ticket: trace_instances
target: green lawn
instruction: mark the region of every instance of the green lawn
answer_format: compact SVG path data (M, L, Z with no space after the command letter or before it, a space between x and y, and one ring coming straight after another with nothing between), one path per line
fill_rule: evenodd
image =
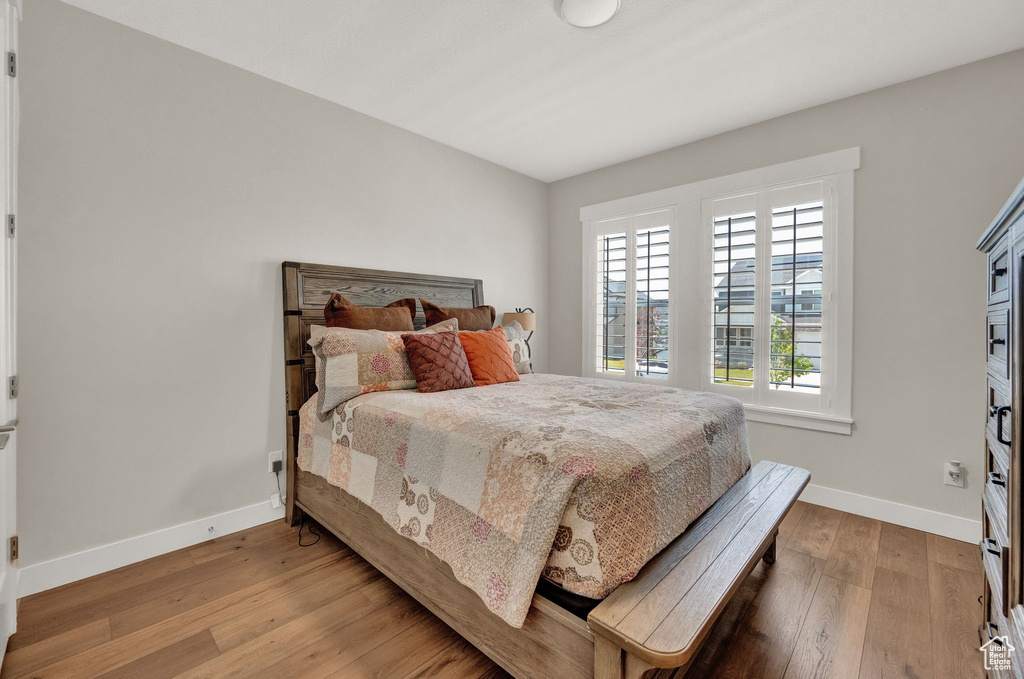
M729 374L729 378L748 379L753 379L753 368L744 370L740 369L732 369ZM612 370L623 370L625 365L625 360L609 360L607 363L607 369ZM752 386L749 382L738 381L731 379L730 380L715 381L719 384L728 384L740 386ZM725 368L715 368L715 377L722 378L726 377L726 372Z
M744 370L738 369L731 369L729 372L729 378L748 379L753 379L753 368ZM719 384L728 384L740 386L751 386L751 382L735 381L732 379L728 380L715 381ZM726 378L726 368L715 368L715 374L716 378Z

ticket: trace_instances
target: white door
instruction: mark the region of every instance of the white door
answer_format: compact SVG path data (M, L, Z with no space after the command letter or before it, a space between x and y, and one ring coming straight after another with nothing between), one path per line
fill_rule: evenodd
M16 629L16 606L18 573L12 550L14 544L11 538L16 535L15 522L16 440L16 391L12 392L11 378L16 377L16 235L18 96L17 32L21 14L20 0L0 0L0 49L4 59L3 72L0 76L0 187L0 216L3 220L0 266L0 376L3 380L3 388L0 394L0 539L4 545L0 552L0 663L9 637Z

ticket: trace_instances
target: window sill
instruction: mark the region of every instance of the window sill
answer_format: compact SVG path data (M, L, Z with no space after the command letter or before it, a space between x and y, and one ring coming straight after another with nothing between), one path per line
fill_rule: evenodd
M853 419L820 415L820 414L759 406L745 405L746 416L748 421L766 423L847 435L852 433Z

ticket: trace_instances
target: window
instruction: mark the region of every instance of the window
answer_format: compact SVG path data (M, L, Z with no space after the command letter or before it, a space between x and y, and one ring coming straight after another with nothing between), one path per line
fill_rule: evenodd
M828 322L831 310L824 294L827 268L825 260L827 233L833 228L832 178L823 179L702 200L702 228L711 234L710 252L703 255L710 260L711 309L706 321L713 350L704 386L735 396L752 406L820 414L828 410L828 387L821 382L832 358L825 349L831 327ZM722 343L722 338L740 335L751 338L742 345L734 341Z
M852 149L583 208L589 264L585 268L585 375L655 383L725 393L745 402L749 419L849 434L851 428L853 171L859 166L859 149Z
M596 245L596 259L591 283L596 291L594 317L597 323L593 331L596 339L594 373L606 376L618 376L632 381L643 377L666 382L669 374L670 351L669 346L670 229L672 221L672 211L660 210L603 221L596 225L593 241Z

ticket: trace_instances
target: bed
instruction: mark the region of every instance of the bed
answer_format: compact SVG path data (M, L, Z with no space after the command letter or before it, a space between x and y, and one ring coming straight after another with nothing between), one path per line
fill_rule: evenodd
M697 392L548 375L526 375L518 382L431 394L403 391L365 394L326 414L316 409L315 362L307 344L311 326L323 324L322 306L335 290L359 305L380 306L403 297L426 297L448 307L474 307L483 303L482 281L286 262L283 266L286 371L288 400L287 520L294 524L305 513L317 520L516 677L635 677L652 668L685 666L733 590L761 556L772 557L776 527L809 477L804 470L763 462L750 471L742 406L731 399ZM640 412L660 426L652 427L632 415Z

